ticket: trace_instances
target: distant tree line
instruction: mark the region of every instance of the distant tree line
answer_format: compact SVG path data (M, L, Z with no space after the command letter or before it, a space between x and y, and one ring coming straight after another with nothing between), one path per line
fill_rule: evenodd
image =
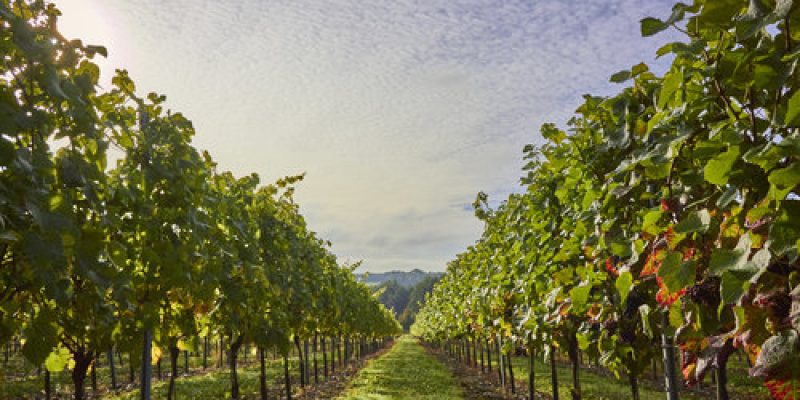
M415 285L408 287L401 286L394 278L373 287L374 292L380 292L378 299L383 304L392 311L397 319L403 327L404 331L408 331L415 319L417 313L424 302L426 294L430 293L435 283L441 279L441 276L433 275L424 278Z

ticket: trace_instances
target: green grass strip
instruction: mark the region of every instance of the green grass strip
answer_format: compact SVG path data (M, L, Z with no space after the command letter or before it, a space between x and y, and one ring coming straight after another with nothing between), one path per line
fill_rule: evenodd
M340 400L377 400L400 399L435 399L439 400L458 399L463 399L463 394L457 382L447 368L425 351L412 336L404 336L399 339L391 350L379 358L372 360L357 374Z

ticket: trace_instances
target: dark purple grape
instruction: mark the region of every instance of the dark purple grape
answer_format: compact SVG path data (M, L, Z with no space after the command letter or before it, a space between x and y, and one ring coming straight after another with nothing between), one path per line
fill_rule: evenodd
M718 307L720 302L720 277L707 277L702 281L689 288L687 292L688 297L696 304L701 304L714 309Z
M624 317L629 319L634 317L638 312L638 308L644 303L644 299L642 295L637 291L635 290L630 292L627 298L626 303L625 309L623 313Z
M634 342L636 338L635 332L632 330L625 329L627 330L622 330L620 333L620 338L624 343L628 343L629 344Z

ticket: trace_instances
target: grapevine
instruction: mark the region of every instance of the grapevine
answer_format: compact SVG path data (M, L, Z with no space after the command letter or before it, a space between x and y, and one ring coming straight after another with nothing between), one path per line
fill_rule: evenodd
M154 92L141 97L127 71L117 71L109 91L98 89L100 71L93 58L106 55L106 48L64 38L57 29L59 9L43 1L0 1L0 11L0 172L0 342L20 339L25 360L54 372L69 368L76 399L86 398L84 381L102 354L117 349L148 365L169 356L172 367L168 396L173 399L178 355L183 351L196 351L210 339L223 337L230 348L231 397L239 398L237 356L244 345L257 345L262 356L262 396L266 396L263 362L264 349L271 348L288 355L290 343L314 337L344 337L347 343L364 343L398 334L400 327L390 312L377 302L366 285L357 281L352 266L340 264L325 241L308 227L291 195L302 176L288 177L263 186L255 174L238 178L220 168L209 154L193 147L194 126L183 114L164 109L165 97ZM149 367L141 378L143 398L149 398ZM115 165L109 165L109 148L123 154Z
M800 236L798 190L800 182L800 94L797 73L800 12L793 1L695 0L691 5L677 4L668 19L642 19L642 35L649 36L670 28L683 33L684 41L665 44L657 54L674 58L666 74L657 77L644 63L613 75L611 81L629 84L615 96L586 98L564 131L549 123L541 128L545 144L526 146L522 193L512 195L494 210L486 208L486 195L479 195L475 214L486 223L481 239L450 263L447 275L437 286L419 316L416 331L433 342L474 335L507 343L505 351L523 347L533 354L565 350L573 365L573 399L581 398L576 351L597 357L609 370L630 376L632 397L639 398L636 382L652 359L662 357L656 344L671 348L673 339L681 355L680 371L685 384L693 385L713 370L717 377L717 398L728 398L725 370L728 358L734 351L745 351L751 362L750 376L763 380L776 399L800 399L798 301Z

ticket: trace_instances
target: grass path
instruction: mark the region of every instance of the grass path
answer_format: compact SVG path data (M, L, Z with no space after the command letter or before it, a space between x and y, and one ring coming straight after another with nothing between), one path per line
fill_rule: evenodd
M415 338L408 336L404 336L397 340L393 348L384 355L369 362L366 367L359 372L350 384L345 393L339 400L383 400L426 399L449 400L463 399L463 394L456 380L445 366L424 350Z

